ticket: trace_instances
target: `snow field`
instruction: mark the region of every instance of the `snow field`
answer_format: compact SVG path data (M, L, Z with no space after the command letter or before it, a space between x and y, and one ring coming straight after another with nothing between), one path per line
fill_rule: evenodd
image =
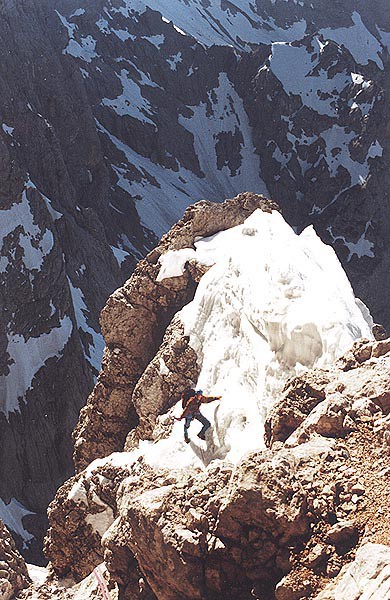
M223 395L222 401L202 406L202 412L213 424L204 443L195 436L202 426L196 422L190 427L190 437L195 441L187 447L183 440L183 422L175 423L170 437L155 444L141 441L140 448L147 461L156 466L170 464L185 467L207 463L216 458L237 462L245 453L262 447L265 417L289 378L308 368L329 366L360 336L371 338L372 321L364 315L333 249L323 244L310 226L298 237L277 212L267 213L257 210L242 225L195 242L196 250L187 249L162 255L159 279L180 275L187 258L194 258L204 264L215 264L202 278L193 301L179 313L192 347L197 353L201 371L197 384L207 395ZM179 416L182 407L176 406L174 413Z
M192 134L195 154L199 161L201 176L177 163L177 170L164 167L139 154L107 130L100 122L96 121L98 130L107 136L116 148L123 153L125 161L110 165L117 176L117 186L121 188L136 200L136 208L143 224L161 237L181 216L190 203L206 198L212 201L218 201L222 198L232 197L246 189L258 193L268 194L266 186L260 176L260 160L255 151L252 139L252 133L242 100L235 90L226 73L221 73L216 87L208 92L209 106L205 103L189 107L193 113L188 119L179 114L179 124ZM237 167L234 171L226 164L219 165L216 147L219 134L238 134L241 138ZM126 88L126 94L110 102L111 108L122 106L118 101L126 97L126 113L141 120L149 119L145 115L147 106L138 102L136 94L132 96L130 88ZM138 84L133 85L137 95L141 92Z
M72 333L73 327L70 317L65 315L59 321L58 327L53 327L48 333L44 333L37 337L31 337L27 339L19 333L12 330L12 317L7 327L7 344L6 351L9 357L8 364L8 374L0 375L0 411L7 416L10 412L19 411L19 401L24 399L27 392L32 387L32 383L35 376L48 359L60 357L62 352ZM26 183L19 202L12 205L9 209L0 211L0 250L4 252L4 242L9 234L14 233L14 241L5 254L0 257L0 274L5 280L14 268L20 269L19 264L16 260L17 246L22 249L21 268L28 276L33 287L35 274L41 271L45 260L49 255L54 247L54 237L52 231L48 228L43 228L35 222L35 216L31 208L27 193L29 189L38 189L29 179ZM59 219L62 215L51 207L50 200L41 195L53 220Z
M301 39L306 33L306 20L298 20L290 26L279 27L272 17L262 18L258 13L253 2L249 0L231 0L227 6L219 0L215 0L205 3L201 0L193 0L189 3L185 0L123 0L123 5L114 9L111 4L109 9L111 13L119 12L126 17L135 19L149 8L161 13L163 21L173 23L176 30L183 35L190 35L205 46L218 45L229 45L239 48L248 48L248 43L258 44L276 41L292 41Z

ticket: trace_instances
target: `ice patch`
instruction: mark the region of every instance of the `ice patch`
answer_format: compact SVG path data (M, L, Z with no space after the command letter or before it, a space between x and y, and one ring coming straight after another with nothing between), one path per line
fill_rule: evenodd
M373 251L374 243L369 241L366 236L368 229L371 225L371 221L366 223L365 230L357 241L357 242L348 242L344 236L334 236L331 225L327 229L331 236L334 243L335 241L341 240L347 248L349 252L347 262L349 262L355 254L359 258L365 257L374 258L376 257Z
M13 497L7 505L0 497L0 517L9 530L20 536L23 540L23 548L26 549L30 541L34 539L34 536L25 529L22 522L23 518L28 515L32 515L36 514L27 509Z
M84 15L86 11L83 8L79 8L71 14L69 18L72 18Z
M363 75L355 73L351 73L351 77L354 84L359 85L360 85L363 83L364 79Z
M383 69L383 63L379 55L383 49L380 43L369 31L364 24L360 15L356 10L352 14L353 25L349 27L339 28L325 28L318 31L326 39L334 40L338 45L344 45L349 51L357 63L363 65L367 65L371 59L381 69Z
M110 28L108 21L102 17L96 22L96 25L99 29L104 35L109 35L111 31Z
M75 23L71 23L61 14L56 9L56 13L62 24L67 30L69 40L67 46L63 49L62 54L67 54L80 59L88 63L92 61L93 59L98 57L98 55L95 51L96 45L96 40L90 35L80 38L79 42L75 39L75 35L79 27Z
M130 253L140 260L145 256L139 251L139 250L129 239L125 234L121 234L121 236L119 236L119 244L121 248L121 249L127 251L130 255Z
M147 115L153 116L150 102L141 94L141 86L139 82L131 78L130 74L126 69L122 69L119 75L115 74L120 79L123 89L122 94L116 98L112 99L104 98L101 103L104 106L111 107L119 116L130 116L145 123L149 123L156 127L155 124Z
M75 482L72 487L68 494L68 499L76 503L80 504L80 503L88 505L87 493L84 484L84 480L85 479L81 478Z
M390 32L382 30L376 26L376 28L380 37L382 45L390 51Z
M303 104L320 114L331 116L337 116L338 112L337 102L341 91L350 83L350 76L347 72L336 73L331 79L326 71L322 69L318 72L314 71L320 62L320 42L316 37L312 43L318 47L312 53L304 46L294 46L284 43L272 43L272 53L270 59L270 69L282 84L286 93L300 96Z
M113 29L112 32L122 41L126 41L129 39L133 40L133 42L136 38L136 36L129 33L128 30L118 29Z
M176 71L177 69L177 65L183 61L182 54L183 53L179 52L175 55L172 55L170 58L166 59L166 63L167 61L169 65L171 70Z
M273 152L272 157L283 167L287 167L287 165L290 161L292 157L292 153L283 153L280 149L278 145L277 144Z
M30 564L27 563L27 568L29 576L33 583L39 586L45 583L49 575L49 569L46 567L40 567L36 565Z
M14 128L10 126L9 126L5 123L3 123L2 126L2 128L4 132L5 133L11 137L13 137Z
M125 260L130 256L128 252L125 251L114 246L111 246L111 248L119 266L120 267Z
M143 37L141 38L146 40L152 44L159 50L164 43L165 41L165 37L162 33L157 35L149 36L141 36Z
M366 159L363 163L353 160L350 154L349 147L349 143L358 135L353 131L347 131L347 129L334 124L330 129L321 132L320 136L325 142L324 157L328 165L331 176L336 178L339 167L344 167L349 173L351 180L350 188L357 184L363 185L369 175L370 167L367 159L374 159L382 156L383 149L376 139L369 147Z
M111 5L110 12L114 13L118 12L128 18L133 18L138 14L143 14L148 8L160 12L163 22L170 23L179 34L191 36L201 43L207 46L218 45L228 45L243 49L249 49L249 43L256 44L267 44L277 41L295 41L304 37L306 30L306 20L300 20L284 28L277 25L272 17L264 18L251 0L231 0L225 8L218 2L210 2L206 3L202 0L192 0L190 3L186 0L128 0L123 0L123 5L115 8Z
M31 389L34 377L50 358L59 358L72 333L73 325L70 317L66 316L60 320L59 327L52 328L50 332L42 334L38 337L31 337L27 339L22 335L8 331L7 336L8 342L6 351L9 355L8 375L0 375L0 411L7 415L11 412L19 411L19 401L24 399L27 391Z
M245 453L263 447L264 421L270 408L289 378L311 367L327 368L359 337L372 338L371 317L365 316L357 304L350 284L332 248L323 244L310 226L298 237L275 210L271 214L257 210L241 225L195 242L196 260L215 263L200 281L193 301L177 313L197 355L201 370L197 385L211 395L222 395L222 401L201 406L202 412L213 423L204 443L195 436L201 426L196 421L190 428L191 443L187 446L183 439L183 422L175 423L169 437L155 443L141 442L139 448L146 461L156 467L171 464L178 468L201 466L215 459L225 459L236 463ZM178 415L182 412L179 402L172 413ZM182 251L177 264L182 262Z
M367 157L373 159L378 157L382 157L383 153L383 148L377 139L370 145L370 147L368 151Z
M170 250L161 256L158 263L161 265L159 273L156 279L159 282L165 279L180 276L184 273L184 269L185 265L188 261L196 256L195 250L190 248L185 248L185 249L174 251Z
M3 252L4 246L4 239L13 231L18 239L18 244L23 250L23 256L22 261L25 268L30 271L40 271L42 267L45 257L50 253L54 246L54 238L52 232L48 229L43 230L35 223L27 195L27 191L32 188L37 189L29 180L26 184L22 194L21 201L12 205L10 209L0 210L0 252ZM12 265L14 258L14 244L6 256L2 256L0 262L0 274L6 272L8 265Z
M67 54L80 59L84 61L89 63L95 58L99 56L95 51L96 45L96 40L93 39L91 35L84 38L80 38L80 43L74 39L70 40L67 47L63 50L63 54Z

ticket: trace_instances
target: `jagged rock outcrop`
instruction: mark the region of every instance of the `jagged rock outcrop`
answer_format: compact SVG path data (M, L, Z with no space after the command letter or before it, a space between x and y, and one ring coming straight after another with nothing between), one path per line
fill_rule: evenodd
M157 439L153 434L158 416L167 412L177 401L177 391L191 386L198 379L199 371L196 354L189 344L189 338L185 334L182 323L178 320L173 319L167 329L160 347L158 351L145 370L135 387L132 398L132 402L138 418L137 428L129 433L124 449L128 451L137 446L138 439Z
M115 559L115 545L124 517L128 525L126 543L128 549L134 554L141 569L158 598L203 598L210 596L217 598L249 598L253 587L257 594L269 592L282 573L288 569L288 546L299 545L309 532L309 520L306 513L306 494L299 481L299 473L321 463L329 453L329 446L300 448L297 453L261 453L247 457L236 470L226 466L212 466L205 472L165 482L163 486L145 491L142 486L138 494L133 480L124 482L119 497L119 519L106 535L104 543L108 545ZM291 478L291 472L296 474L295 484Z
M169 478L151 491L137 479L123 482L118 498L119 518L106 534L103 544L110 548L111 564L115 564L115 546L119 538L135 556L141 569L158 598L250 598L272 598L275 585L278 600L309 597L353 557L356 544L361 540L376 540L388 544L390 539L385 515L388 497L381 482L388 445L383 446L384 432L371 433L379 426L381 411L369 419L363 413L361 423L351 435L348 424L342 432L333 432L334 440L316 434L307 442L248 457L234 470L224 467L211 467L204 473L182 478L172 483ZM371 455L364 457L364 444L369 444L370 450L379 458L372 464Z
M377 321L389 325L387 275L389 268L388 240L389 64L389 23L386 0L346 1L340 7L318 0L298 3L266 0L244 3L195 0L146 1L33 0L5 0L0 6L0 116L0 198L1 202L0 275L3 293L0 320L0 377L11 398L0 419L0 430L9 460L2 462L0 495L5 505L3 517L11 521L10 503L18 502L31 515L19 519L18 531L35 558L44 526L44 511L56 488L72 473L70 432L99 372L103 348L98 315L109 295L130 275L137 261L146 255L190 203L205 198L216 202L245 190L269 194L278 201L286 218L299 230L313 222L321 237L336 248L357 292L370 307ZM123 387L116 387L111 396L132 426L138 421ZM124 443L127 427L119 427L112 413L107 419L107 439L118 433L118 448ZM97 403L104 406L108 391L102 382ZM134 380L117 374L131 391ZM91 439L92 453L98 454L98 444ZM26 375L23 387L16 370ZM25 345L23 357L15 350ZM26 443L18 434L26 430ZM118 370L125 366L117 356ZM107 440L105 452L114 448Z
M97 555L82 563L68 552L69 562L64 571L57 551L65 545L72 548L68 532L60 543L49 548L55 569L60 573L70 572L79 578L87 573L94 561L99 564L103 553L111 576L123 593L140 579L140 571L158 599L197 598L272 598L275 585L277 600L310 597L354 558L355 545L366 542L389 544L390 534L386 517L388 498L385 472L389 471L388 454L388 425L383 405L376 405L374 411L368 410L364 387L355 388L355 406L350 405L348 388L338 393L344 398L344 427L323 435L308 427L304 443L301 436L291 435L286 445L276 441L272 449L250 455L235 468L228 464L212 464L204 471L196 469L191 473L153 470L140 460L131 468L128 477L122 469L123 480L113 501L116 519L104 536ZM87 487L101 481L93 490L107 503L104 480L108 470L119 472L114 455L99 467L99 460L78 481L88 480ZM68 493L67 506L57 526L69 522L65 514L72 512L79 519L91 518L81 511L92 509L77 504L79 496ZM367 368L390 356L388 350L382 357L370 359L354 368L372 389L377 380ZM52 508L52 522L55 529L55 515L61 514L65 494L74 483L70 482ZM328 378L340 376L338 368L328 371ZM376 573L380 586L384 577L378 566ZM354 422L353 431L346 421L346 415ZM308 386L313 380L313 372L308 371ZM153 597L150 590L139 598ZM371 341L371 354L378 347ZM120 464L127 464L125 453ZM380 380L377 397L382 394ZM76 503L69 503L72 495Z
M316 598L316 600L341 600L348 598L359 600L364 597L374 600L377 598L385 598L389 592L390 566L390 551L389 546L385 546L378 544L365 544L356 552L356 557L352 564L345 567L335 581L328 585Z
M124 465L115 467L108 465L100 469L91 465L88 470L80 476L73 477L64 484L57 495L57 501L55 507L49 508L49 517L51 525L50 536L46 541L45 550L46 555L52 556L52 563L58 576L72 575L78 582L91 573L91 565L96 566L102 562L103 554L101 547L101 537L114 520L114 515L116 511L116 496L119 486L124 479L130 475L130 469Z
M27 587L31 582L24 559L22 557L16 549L15 544L9 532L2 521L0 519L0 596L2 600L10 600L19 591Z
M388 405L390 341L359 340L333 365L327 363L322 353L354 338L352 332L369 331L373 321L353 295L332 254L309 230L303 237L282 238L295 262L301 260L298 248L303 243L304 257L327 257L320 270L321 281L326 281L327 268L343 292L353 326L342 322L330 338L326 319L322 328L314 326L315 314L307 314L302 275L295 278L289 261L272 271L264 247L265 270L275 287L267 288L267 279L262 280L262 291L272 289L272 303L266 302L264 311L250 312L239 287L230 287L230 299L241 297L242 322L233 311L228 313L228 324L203 341L232 332L242 343L230 353L222 346L222 355L211 367L210 381L227 363L232 393L226 388L227 403L235 401L237 376L249 384L239 402L250 404L254 375L242 370L245 339L238 336L242 329L253 343L257 359L269 353L269 362L262 366L267 389L278 376L287 377L293 363L299 375L288 382L269 415L265 430L270 447L262 449L260 419L254 450L235 460L226 459L242 426L250 419L250 413L240 412L238 404L232 404L231 413L223 414L223 401L214 409L212 434L204 442L183 444L181 426L174 421L178 391L189 382L196 384L204 367L199 341L188 327L189 304L178 314L185 302L195 305L195 313L225 308L196 294L213 287L213 270L221 275L217 265L203 264L194 239L222 231L222 240L234 226L240 243L252 243L264 225L264 244L285 232L275 205L258 196L245 194L219 205L201 202L188 209L183 219L141 263L128 283L111 297L102 315L102 326L108 344L99 381L82 415L75 437L79 473L61 488L49 509L50 524L45 549L55 573L82 581L104 560L109 582L122 598L171 600L191 598L285 600L314 597L354 559L357 547L367 543L389 545L390 535L386 514L389 493L384 476L389 438ZM175 268L169 277L168 250L175 251ZM248 282L230 255L225 263ZM338 299L334 296L331 317L333 325ZM283 308L294 306L293 320ZM304 312L300 322L299 302L303 298ZM322 359L321 369L308 368ZM310 265L305 277L314 276ZM278 372L278 359L285 366Z
M206 237L240 224L258 208L267 211L278 210L277 205L261 196L246 193L220 204L213 204L205 201L197 203L186 211L182 219L161 239L161 244L139 263L130 280L110 297L101 315L102 331L107 345L98 382L81 413L79 422L74 434L76 468L80 470L95 459L123 449L127 434L140 422L140 429L150 437L150 423L146 426L144 413L150 413L151 421L179 398L172 398L172 391L183 387L196 376L196 361L190 349L186 348L185 339L178 339L172 326L167 332L160 351L145 372L147 366L160 346L164 332L174 314L192 299L199 279L190 262L182 276L160 281L156 280L160 269L159 259L168 249L173 251L192 247L196 238L202 236ZM173 374L168 368L168 374L161 366L161 360L165 360L167 343L175 364ZM150 384L160 387L152 392L153 400L142 399L151 392ZM161 377L162 388L154 376L151 381L151 374L156 375L156 364ZM186 361L185 369L180 369L182 352ZM167 355L166 368L170 359ZM134 391L134 404L131 399Z
M338 437L355 428L356 424L353 419L370 419L381 411L386 416L390 409L390 378L389 374L390 346L389 340L380 341L373 344L367 340L359 340L331 371L320 370L311 372L288 382L283 395L273 407L266 423L267 440L270 445L276 441L287 441L293 434L293 443L299 442L308 438L313 431L327 437Z

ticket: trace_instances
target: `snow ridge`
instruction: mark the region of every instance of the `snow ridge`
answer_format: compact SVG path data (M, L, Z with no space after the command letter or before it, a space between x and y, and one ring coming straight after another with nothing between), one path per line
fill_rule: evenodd
M237 462L245 453L262 447L265 418L288 379L306 369L330 365L359 337L372 338L372 320L364 314L355 299L349 282L333 250L322 243L311 226L298 237L277 212L267 213L258 209L241 225L196 242L192 257L203 264L215 264L202 278L193 301L178 314L192 345L197 354L201 369L197 386L211 395L223 395L221 403L208 405L201 409L213 423L212 438L204 449L208 461L218 457ZM163 458L181 465L200 461L182 440L182 423L176 423L171 437L145 449L146 456L156 465ZM183 265L183 251L178 251L175 271L176 252L162 255L160 279L179 275Z

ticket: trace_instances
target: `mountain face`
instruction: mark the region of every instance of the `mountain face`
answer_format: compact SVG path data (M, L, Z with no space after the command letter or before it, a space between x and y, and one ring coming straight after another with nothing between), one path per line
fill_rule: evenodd
M107 345L98 382L83 411L75 434L75 455L78 472L61 487L49 508L50 526L44 547L56 576L76 583L62 598L76 597L83 585L88 599L105 586L107 598L152 600L205 599L277 600L342 598L336 590L345 589L344 598L353 597L346 569L356 577L352 584L365 591L369 581L374 599L388 586L389 525L386 519L389 428L389 340L375 341L371 332L372 320L365 306L357 300L333 249L323 244L311 226L298 235L286 223L274 203L254 194L244 194L221 204L197 202L136 268L130 280L112 295L102 313L102 326ZM187 385L203 388L205 394L219 397L199 408L212 424L203 441L197 436L201 424L195 421L189 428L189 444L184 440L179 392ZM35 600L45 599L46 586L35 589Z
M1 284L0 341L1 436L4 460L0 463L0 514L29 554L35 554L44 528L45 508L58 487L72 472L70 434L100 367L104 345L98 317L109 295L129 277L139 259L145 256L191 203L202 198L217 202L248 189L276 199L287 221L299 232L312 223L324 242L333 245L352 282L356 294L367 303L376 321L389 325L387 272L389 267L388 192L389 110L388 106L390 23L386 1L332 3L271 1L163 0L5 0L0 7L0 272ZM120 433L116 443L108 430L106 450L121 446L127 425L117 428L116 416L104 412L107 428ZM139 418L136 412L127 413L131 394L123 387L116 403L134 425ZM75 445L80 466L89 456L90 428L85 445ZM195 286L189 281L189 288L178 293L178 306L189 298ZM133 388L149 354L145 354L134 367ZM156 326L150 352L160 343L163 332ZM101 388L102 405L108 389Z

